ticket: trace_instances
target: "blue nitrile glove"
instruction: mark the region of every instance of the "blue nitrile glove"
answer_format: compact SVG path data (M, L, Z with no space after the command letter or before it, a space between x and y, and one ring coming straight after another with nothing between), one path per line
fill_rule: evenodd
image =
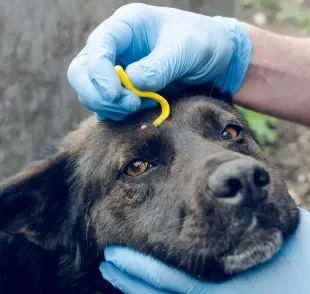
M300 225L296 233L285 243L281 252L268 262L241 274L226 282L218 284L198 281L175 269L173 269L150 257L142 255L129 249L120 247L107 247L105 250L105 257L108 262L103 262L100 266L100 270L104 278L110 282L117 288L127 294L134 294L138 293L149 294L177 293L188 294L276 294L290 294L294 293L303 294L309 293L310 285L309 273L310 261L310 213L300 208L301 218Z
M237 20L231 18L211 17L171 8L151 6L143 4L129 4L120 8L92 32L88 39L86 46L72 62L68 70L68 80L77 93L82 104L96 114L97 119L102 120L109 118L115 120L122 120L129 114L137 111L142 108L155 106L157 102L147 99L141 99L123 88L114 70L114 65L119 64L126 68L126 72L136 88L142 90L159 91L175 80L186 84L202 84L206 82L214 82L223 91L230 91L233 95L243 82L251 57L251 44L246 32Z

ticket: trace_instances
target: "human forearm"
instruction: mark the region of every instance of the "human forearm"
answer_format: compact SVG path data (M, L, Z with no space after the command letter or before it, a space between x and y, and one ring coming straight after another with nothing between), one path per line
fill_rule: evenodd
M236 103L245 107L299 123L310 125L310 39L304 39L278 35L252 26L247 24L243 24L249 35L252 43L252 60L246 77L242 86L236 94L234 98Z

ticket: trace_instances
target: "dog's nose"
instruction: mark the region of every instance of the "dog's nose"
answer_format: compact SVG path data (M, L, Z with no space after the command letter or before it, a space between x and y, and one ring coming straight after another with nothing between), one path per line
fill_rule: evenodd
M208 187L216 197L229 200L236 197L240 198L240 200L250 200L251 202L256 204L266 199L268 194L269 174L263 165L256 161L245 159L238 159L223 163L218 167L215 170L208 178Z

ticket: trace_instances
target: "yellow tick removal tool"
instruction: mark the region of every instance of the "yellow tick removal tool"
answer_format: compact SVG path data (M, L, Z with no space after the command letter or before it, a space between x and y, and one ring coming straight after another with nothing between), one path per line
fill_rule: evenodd
M160 115L153 123L154 126L158 126L165 121L168 117L170 113L170 107L167 101L163 97L156 93L147 91L141 91L135 88L129 79L127 75L121 66L115 66L115 70L120 80L124 87L131 91L138 96L142 98L148 98L153 99L158 102L160 103L162 111Z

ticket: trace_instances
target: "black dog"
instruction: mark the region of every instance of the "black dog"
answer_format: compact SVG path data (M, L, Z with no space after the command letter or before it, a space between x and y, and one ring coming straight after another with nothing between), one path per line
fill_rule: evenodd
M67 136L55 157L34 163L20 173L0 185L0 293L119 293L102 279L98 269L100 261L104 261L103 248L111 244L125 245L155 257L200 279L221 280L268 260L280 249L283 239L294 232L298 223L298 211L285 186L274 169L269 166L262 152L255 142L240 115L226 102L200 95L193 97L173 99L171 117L156 129L151 123L160 111L155 109L136 114L125 121L116 123L111 121L100 123L91 118L82 123L78 129ZM148 128L140 129L146 123Z

